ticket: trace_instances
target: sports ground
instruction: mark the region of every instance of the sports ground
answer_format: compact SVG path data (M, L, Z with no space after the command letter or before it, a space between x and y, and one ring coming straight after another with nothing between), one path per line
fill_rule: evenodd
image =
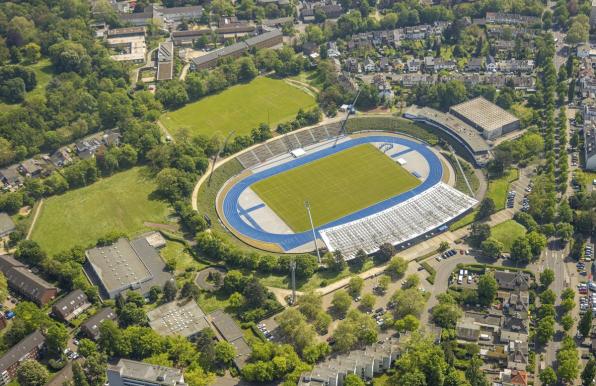
M90 186L69 191L62 195L52 197L45 200L31 236L33 240L39 243L44 250L51 254L67 250L77 245L86 247L110 232L121 232L131 236L148 229L143 222L164 223L171 212L166 202L153 199L151 195L156 188L156 184L146 168L137 167L100 180Z
M224 135L234 130L236 136L249 135L252 129L263 123L269 123L273 129L279 123L291 120L295 117L299 109L309 109L316 105L316 99L302 90L283 81L264 77L258 77L249 83L234 86L218 94L203 98L196 102L191 103L175 111L169 112L163 115L160 120L165 127L175 136L186 129L190 135L197 135L201 134L210 136L218 132Z
M322 225L412 189L422 182L377 149L371 144L362 144L257 182L251 187L268 206L295 232L302 232L311 228L305 211L304 202L309 201L315 227Z

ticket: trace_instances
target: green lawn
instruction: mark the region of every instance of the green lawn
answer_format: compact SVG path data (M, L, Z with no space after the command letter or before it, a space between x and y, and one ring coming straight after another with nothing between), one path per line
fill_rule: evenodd
M188 270L197 271L206 267L206 265L197 261L187 250L183 243L176 241L170 241L168 240L165 247L160 252L161 255L167 263L175 267L176 273L182 273Z
M526 228L514 220L508 220L495 226L491 230L491 236L502 243L503 243L504 247L504 252L510 252L514 240L525 235L526 233Z
M505 208L506 201L510 183L518 179L519 173L518 169L509 169L503 176L499 178L494 180L490 180L487 193L487 197L492 198L495 204L495 208L497 211Z
M295 232L301 232L309 229L310 225L304 206L306 199L310 202L314 225L322 225L416 187L420 181L369 143L351 148L255 183L251 187L270 208Z
M44 203L32 234L32 239L40 244L48 253L53 254L70 248L76 245L88 246L95 243L97 239L113 231L126 233L131 236L148 229L143 222L166 222L171 210L165 202L152 199L151 195L156 186L147 169L138 167L103 179L87 187L70 191L62 195L49 198Z
M245 135L262 123L269 123L273 129L278 123L292 120L300 108L307 109L315 106L316 102L314 98L298 88L290 85L283 81L264 77L258 77L249 83L234 86L220 93L189 104L175 111L166 113L161 117L161 121L174 136L180 133L183 128L188 130L191 135L203 134L210 136L218 132L226 134L235 129L235 135Z
M28 67L34 70L36 74L37 82L37 86L30 92L26 96L26 101L35 96L43 96L45 92L45 88L52 78L53 72L51 62L47 59L42 59L36 63L29 66ZM19 106L19 104L9 104L0 102L0 112L3 112L11 110Z

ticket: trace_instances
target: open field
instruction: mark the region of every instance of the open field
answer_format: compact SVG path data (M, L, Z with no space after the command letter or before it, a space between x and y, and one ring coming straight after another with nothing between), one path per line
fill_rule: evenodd
M26 101L33 97L36 96L44 95L46 86L52 78L53 74L52 66L49 59L42 59L37 63L27 66L35 71L36 75L37 82L37 86L32 91L28 92L26 96ZM9 111L19 106L19 104L9 104L0 102L0 113L3 112Z
M525 227L514 220L509 220L494 226L491 230L491 237L501 242L504 246L504 252L510 252L513 243L516 239L525 235L526 231Z
M180 133L183 128L188 130L189 135L203 134L209 136L218 132L224 135L234 130L237 136L250 134L251 130L260 124L269 122L273 130L278 123L293 119L300 108L307 109L316 106L315 98L296 87L290 85L282 80L278 80L264 77L259 77L247 84L242 84L234 86L218 94L206 97L179 109L165 114L161 117L161 121L168 130L175 136Z
M304 208L304 201L308 200L311 206L314 226L322 225L412 189L420 184L419 180L369 143L351 148L255 183L251 187L268 206L295 232L303 232L311 227Z
M150 198L156 187L155 183L149 175L147 169L137 167L100 180L92 185L83 188L70 191L62 195L49 198L45 201L31 237L35 241L39 243L46 252L53 254L68 249L76 245L87 246L95 243L97 239L113 231L122 232L128 235L134 235L148 229L143 223L148 222L162 223L167 221L170 210L165 202Z
M506 201L510 183L518 179L519 177L519 170L511 168L503 176L497 179L489 181L487 193L487 197L492 198L495 204L495 208L497 211L505 208Z
M507 195L510 183L518 179L519 177L519 171L516 169L510 169L501 177L497 179L489 181L486 197L492 198L495 204L495 210L497 211L505 209ZM468 225L474 221L477 211L476 209L466 215L450 225L449 229L453 231Z

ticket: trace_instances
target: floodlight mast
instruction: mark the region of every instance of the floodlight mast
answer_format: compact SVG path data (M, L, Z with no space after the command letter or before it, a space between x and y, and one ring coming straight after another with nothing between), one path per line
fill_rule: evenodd
M310 202L306 201L305 200L304 205L307 211L311 227L313 239L313 242L316 250L318 262L320 265L321 261L320 253L318 248L316 235L312 218L310 207Z
M354 111L355 111L354 107L357 100L359 96L361 90L359 88L358 91L351 105L348 106L347 113L345 118L342 122L340 129L334 143L333 147L335 147L340 137L345 131L345 127L349 117L353 110Z
M292 304L293 306L296 302L296 284L295 277L296 261L294 260L293 259L290 263L291 272L292 290Z
M214 156L212 163L211 172L208 179L207 185L209 185L214 171L215 165L220 154L226 147L228 142L231 137L235 132L235 130L232 130L227 136L224 141L222 146L221 147Z

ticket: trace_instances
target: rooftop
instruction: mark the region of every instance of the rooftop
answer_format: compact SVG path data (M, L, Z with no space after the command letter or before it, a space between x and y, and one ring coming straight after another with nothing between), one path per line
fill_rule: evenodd
M190 337L196 334L205 328L209 328L209 324L204 313L194 300L182 302L178 302L174 301L169 303L164 304L147 313L149 320L149 324L159 335L179 335L185 337Z
M108 370L118 373L123 378L133 379L148 382L153 382L150 384L163 385L172 385L183 384L183 378L182 371L178 369L150 364L121 358L116 366L110 366Z
M22 360L25 356L36 348L44 344L45 338L38 329L36 331L27 336L5 353L0 359L0 372L4 372L13 365L18 362Z
M4 212L0 212L0 235L5 234L6 234L15 230L15 225L11 218L8 214Z
M481 97L478 97L451 107L450 110L467 119L486 131L490 131L495 130L512 123L518 121L518 118L495 104Z

